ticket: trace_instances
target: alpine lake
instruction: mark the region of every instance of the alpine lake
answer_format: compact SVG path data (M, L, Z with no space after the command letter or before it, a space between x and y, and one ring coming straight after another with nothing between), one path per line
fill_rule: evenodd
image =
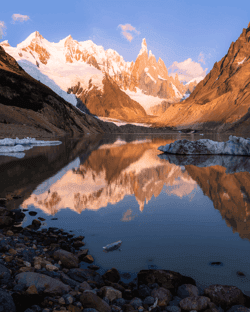
M64 138L61 145L38 147L26 151L23 158L0 156L0 198L13 194L15 198L8 201L7 208L12 209L16 208L27 209L26 214L21 226L25 227L31 224L32 220L41 217L45 219L40 228L56 227L75 234L85 236L85 246L94 259L94 264L100 267L100 274L113 267L117 268L121 274L129 273L130 277L123 278L126 283L132 280L141 269L163 269L175 271L195 279L198 286L205 287L213 284L234 285L250 296L250 157L238 156L195 156L165 155L156 148L179 139L197 140L206 138L218 141L227 141L230 134L179 134L136 134L102 135L82 139ZM103 246L121 240L123 245L117 250L105 252ZM87 268L88 263L81 262L80 267ZM30 211L38 212L36 216L29 215Z

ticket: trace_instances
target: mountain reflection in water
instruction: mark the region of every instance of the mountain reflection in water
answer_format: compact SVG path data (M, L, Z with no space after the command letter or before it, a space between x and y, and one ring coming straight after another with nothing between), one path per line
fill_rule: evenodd
M154 267L173 270L193 277L196 281L208 286L214 283L233 285L245 290L250 288L250 274L248 253L250 236L250 220L249 216L250 200L250 176L247 157L195 157L191 155L187 157L171 155L167 158L158 152L158 147L182 138L199 139L199 135L181 135L160 136L156 135L128 135L92 137L88 139L68 139L59 146L49 147L37 147L27 152L23 159L13 159L6 157L0 157L0 198L11 196L7 203L9 209L19 207L39 212L34 218L26 212L26 216L22 224L24 228L35 218L42 217L46 219L42 227L55 226L86 237L86 247L95 260L95 264L106 270L113 266L122 272L129 272L134 274L140 270ZM102 247L118 240L123 242L122 251L115 251L105 254ZM215 268L208 264L220 261L223 265ZM247 277L239 278L235 272L242 271ZM206 138L219 140L206 134ZM55 222L50 218L56 214Z
M167 163L174 164L180 166L184 166L189 175L199 186L203 191L204 195L208 196L213 202L214 208L219 210L223 218L228 226L233 228L233 233L238 232L241 238L246 238L250 241L250 157L244 156L209 155L172 155L164 153L157 156L161 159L165 159Z
M170 143L175 140L164 140L159 138L139 140L128 142L119 138L114 142L101 145L97 150L93 150L88 157L80 156L78 160L79 166L66 171L62 177L52 183L47 183L48 187L43 185L43 192L35 192L23 202L22 208L27 208L30 204L48 214L54 215L61 209L68 208L80 214L84 209L95 210L105 207L109 204L115 204L123 200L126 195L134 195L138 204L139 210L143 211L144 207L153 197L157 198L165 186L165 192L169 195L173 194L181 198L190 194L197 189L197 185L202 189L203 193L213 201L214 208L219 210L227 225L233 228L233 232L237 231L241 237L250 240L250 172L250 158L242 156L180 155L159 154L157 150L158 146ZM128 210L123 220L133 219Z
M162 140L158 139L153 140L148 140L129 142L118 140L113 145L107 144L102 145L99 149L93 151L87 159L83 161L79 158L79 167L72 170L68 170L62 177L50 186L50 193L46 191L38 195L33 193L21 206L26 209L30 204L41 209L45 212L50 214L54 214L59 210L67 207L79 213L86 209L96 210L105 207L109 204L115 204L123 200L126 195L134 195L138 203L140 211L143 211L144 205L150 201L153 195L157 197L162 191L164 184L169 187L168 194L172 193L181 197L190 194L196 187L196 182L180 167L161 160L157 157L158 152L157 149Z

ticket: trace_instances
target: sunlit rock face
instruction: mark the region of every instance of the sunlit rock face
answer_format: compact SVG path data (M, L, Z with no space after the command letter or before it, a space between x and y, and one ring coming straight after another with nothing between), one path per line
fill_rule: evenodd
M232 42L226 55L220 61L215 63L213 68L197 86L190 96L183 102L177 105L173 105L167 109L163 115L158 118L156 122L158 125L165 124L181 128L188 127L195 129L212 129L218 131L223 131L227 130L236 133L250 133L250 104L249 100L250 88L250 80L249 76L250 68L250 28L248 24L248 28L243 30L236 42Z

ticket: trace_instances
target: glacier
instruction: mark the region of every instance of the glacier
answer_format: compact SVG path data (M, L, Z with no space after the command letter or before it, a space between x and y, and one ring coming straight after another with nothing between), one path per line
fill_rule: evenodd
M19 158L23 158L25 155L25 153L20 153L26 150L28 150L34 147L35 146L41 146L58 145L62 143L61 141L49 141L37 140L34 138L29 138L29 137L22 139L20 139L16 137L16 139L7 138L3 139L0 140L0 155L6 156L10 156Z
M207 139L202 139L195 141L191 141L184 139L175 141L175 142L158 147L158 151L159 150L165 153L174 154L181 154L187 155L191 154L208 155L233 155L250 156L250 139L245 139L241 137L238 137L230 135L228 142L219 142Z

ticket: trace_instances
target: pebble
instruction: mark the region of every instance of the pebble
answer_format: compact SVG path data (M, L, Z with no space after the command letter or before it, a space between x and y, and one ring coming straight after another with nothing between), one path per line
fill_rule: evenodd
M158 311L179 312L184 311L195 312L206 309L215 312L222 312L230 309L230 312L250 312L250 297L245 296L237 287L220 285L203 289L195 286L195 281L190 277L183 276L177 272L161 270L143 270L138 273L136 279L129 283L125 283L120 280L121 276L129 278L131 273L120 274L115 268L108 269L102 276L98 272L100 268L94 264L89 265L87 269L80 269L76 260L91 263L95 262L94 258L88 254L88 249L80 249L86 244L82 242L84 236L75 236L55 227L39 230L41 218L33 220L31 225L24 228L11 227L0 229L0 241L4 252L0 253L0 292L4 290L10 294L9 301L15 293L15 302L21 299L20 294L25 293L26 299L22 303L24 312L49 312L56 311L79 312L99 312L130 311L151 312ZM35 273L38 278L32 279L32 285L27 281L23 285L17 278L20 273L31 277ZM33 295L39 295L36 302L32 302ZM244 272L237 271L238 275L244 278ZM46 278L51 282L42 284ZM226 293L230 299L233 304L227 300ZM216 299L216 304L212 301Z

